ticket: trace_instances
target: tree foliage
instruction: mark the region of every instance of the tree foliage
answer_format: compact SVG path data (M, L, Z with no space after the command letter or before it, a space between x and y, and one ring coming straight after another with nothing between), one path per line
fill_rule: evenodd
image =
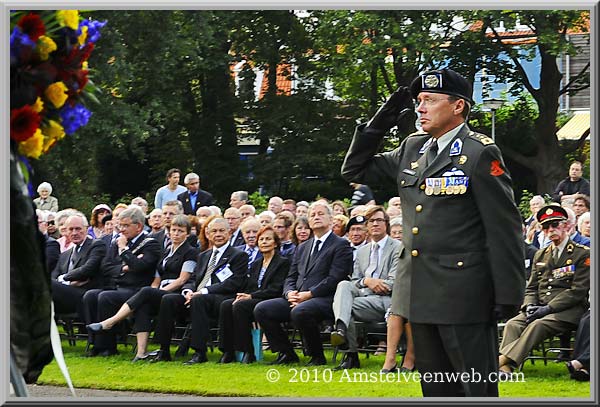
M556 137L559 95L575 93L589 85L589 69L578 74L566 85L557 65L558 56L580 52L566 39L572 29L586 30L587 13L576 10L479 11L425 10L324 10L301 13L282 10L199 11L195 10L104 10L89 12L96 19L108 20L89 65L96 67L91 79L102 91L88 126L76 135L66 138L47 156L36 162L34 183L50 180L62 205L89 209L101 200L112 204L125 195L140 195L152 202L155 190L165 183L164 174L172 167L201 174L201 186L213 193L221 205L226 205L231 191L243 189L298 199L312 199L319 194L335 200L352 193L338 172L357 121L366 120L397 86L406 86L422 70L450 65L471 79L483 69L497 81L514 83L514 92L526 91L516 102L497 111L496 138L519 188L547 193L566 172L566 159L585 155L583 140L560 144ZM507 30L524 23L535 33L536 41L514 48L500 41L500 21ZM238 139L250 135L260 139L259 153L247 162L239 159ZM534 87L520 63L537 55L541 56L540 87ZM474 128L489 133L489 115L475 107L470 123ZM291 96L277 88L277 73L285 75L295 84ZM394 185L373 186L379 202L395 194ZM253 84L259 69L265 73L267 85L256 99ZM244 60L239 89L235 88L231 66ZM396 145L414 126L385 141L388 147Z

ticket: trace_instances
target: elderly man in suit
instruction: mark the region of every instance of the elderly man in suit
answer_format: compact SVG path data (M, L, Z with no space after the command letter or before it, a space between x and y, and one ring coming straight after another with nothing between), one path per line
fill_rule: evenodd
M238 247L244 245L245 243L242 231L240 225L242 220L240 210L233 207L227 208L224 213L224 219L228 222L230 234L230 244L234 247Z
M291 268L284 285L283 298L270 299L258 304L254 311L255 318L264 330L272 350L279 353L274 364L287 364L300 361L280 323L291 320L296 328L300 329L306 351L311 358L307 365L313 366L326 364L319 328L320 323L324 320L330 320L334 318L332 307L333 297L338 283L347 278L352 269L352 253L348 241L332 233L333 218L331 207L319 200L309 207L309 224L314 233L314 237L299 245L293 258Z
M108 284L111 289L105 290L90 290L84 296L84 302L87 324L102 321L114 315L123 304L141 288L150 285L156 273L156 267L161 256L161 247L156 240L148 236L144 230L145 216L139 207L132 205L119 214L119 236L109 249L113 251L112 260L103 262L102 267L106 267L105 276L112 276L112 282ZM93 340L94 346L89 356L108 356L117 354L115 332L111 330L94 334ZM121 263L118 263L113 259L118 259Z
M449 374L476 371L484 377L497 372L497 321L515 316L524 296L525 280L521 217L515 203L511 179L500 150L489 137L470 130L466 122L472 103L472 83L455 71L446 68L422 73L414 79L409 89L400 87L367 123L358 126L342 167L342 175L349 181L372 184L387 179L396 183L401 201L403 217L403 242L411 256L406 275L410 288L408 316L411 321L417 367L421 374L443 372ZM421 381L422 395L431 397L456 396L498 396L497 382L468 380L467 375L462 375L463 379L456 381ZM422 131L411 134L393 151L377 153L387 131L396 125L401 126L413 121L414 99Z
M553 204L540 209L536 216L545 233L551 241L551 245L538 251L534 257L531 275L527 287L520 314L508 321L504 329L503 339L500 348L499 365L500 373L509 373L515 368L519 366L534 346L550 336L570 330L575 330L582 316L589 307L588 294L590 287L590 252L588 247L576 243L569 239L569 233L571 226L568 222L568 215L566 209Z
M156 330L156 339L161 344L160 351L152 361L171 361L170 344L176 318L184 316L189 307L192 326L192 330L190 346L196 351L190 360L184 363L188 365L207 362L207 343L210 337L210 319L218 320L219 316L220 304L226 299L235 297L236 293L240 292L245 283L248 269L248 255L243 251L230 245L229 240L229 224L222 218L215 218L207 226L208 238L214 247L199 254L196 267L194 273L195 279L190 278L180 293L168 294L162 297Z
M184 183L188 190L178 195L177 198L183 205L184 214L189 215L195 215L198 208L204 206L209 206L213 204L213 196L208 192L200 188L200 178L198 174L192 172L187 174L184 179Z
M172 200L164 203L162 210L162 222L163 226L162 229L157 232L152 233L148 236L157 240L161 246L164 251L171 246L171 240L169 236L169 230L172 219L177 215L184 213L182 203L178 200Z
M331 334L331 345L348 349L341 363L336 369L360 368L360 364L358 356L355 321L366 322L385 322L385 314L391 303L391 295L397 267L399 253L402 247L402 243L388 236L389 218L382 206L372 206L365 213L366 220L371 242L358 249L351 281L342 281L338 284L333 301L333 309L336 324L335 329Z
M235 191L231 193L230 202L230 207L235 207L233 208L239 209L248 202L248 192L246 191Z
M57 264L51 275L52 293L56 314L77 312L84 321L82 298L89 289L98 289L103 287L103 280L100 268L101 262L106 252L106 244L101 240L92 240L87 234L88 222L86 216L79 212L67 218L65 226L71 240L75 245L61 254Z

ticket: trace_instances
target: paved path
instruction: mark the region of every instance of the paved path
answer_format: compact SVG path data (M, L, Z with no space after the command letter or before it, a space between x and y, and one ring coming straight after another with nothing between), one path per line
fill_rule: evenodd
M154 393L131 391L99 390L98 389L76 388L75 390L77 397L147 397L158 398L163 397L192 398L197 398L200 397L195 395L181 394ZM73 398L68 387L43 385L34 385L27 385L29 397L58 398Z

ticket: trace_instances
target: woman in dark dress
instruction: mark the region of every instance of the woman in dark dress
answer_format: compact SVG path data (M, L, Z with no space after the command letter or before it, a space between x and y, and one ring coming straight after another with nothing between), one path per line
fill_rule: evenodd
M162 296L179 290L191 276L196 265L196 260L198 253L198 249L191 246L186 240L190 234L192 224L186 215L177 215L172 220L169 232L172 245L164 251L162 260L158 264L156 274L151 286L144 287L125 302L115 315L101 322L88 325L88 329L94 332L111 329L114 325L133 314L134 318L133 330L136 334L137 340L137 352L133 362L149 358L146 350L153 316L157 315L161 302Z
M224 353L220 363L228 363L235 360L235 351L243 352L241 363L251 363L256 361L251 331L254 319L253 312L256 305L263 300L281 297L284 281L288 273L290 265L289 260L279 254L277 249L281 243L272 226L266 226L261 229L257 236L258 246L263 258L255 261L251 267L244 292L236 294L236 298L226 300L221 303L219 326L220 348Z

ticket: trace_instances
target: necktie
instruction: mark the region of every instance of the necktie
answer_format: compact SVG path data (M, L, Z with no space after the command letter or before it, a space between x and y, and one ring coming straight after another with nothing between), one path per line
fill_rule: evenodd
M369 264L365 272L365 277L379 278L378 267L379 256L378 252L379 250L379 246L377 243L373 243L371 251Z
M197 291L199 291L206 286L215 268L216 267L218 250L214 249L211 258L208 265L207 270L203 278L198 286Z
M318 256L319 250L319 249L321 242L320 240L316 240L315 243L310 259L309 263L314 263L314 262Z
M69 262L68 271L71 271L74 267L74 266L78 259L78 255L80 246L77 245L73 247Z
M433 140L429 147L427 151L426 162L427 165L430 165L436 157L437 156L438 148L437 141L438 140L434 139Z
M167 235L165 235L164 244L164 248L166 249L170 249L172 242L169 236Z
M558 247L554 247L552 253L553 260L555 263L558 262L559 256L559 251Z
M248 255L249 259L248 263L249 262L250 264L253 260L254 253L254 249L250 247L248 247L246 251Z

